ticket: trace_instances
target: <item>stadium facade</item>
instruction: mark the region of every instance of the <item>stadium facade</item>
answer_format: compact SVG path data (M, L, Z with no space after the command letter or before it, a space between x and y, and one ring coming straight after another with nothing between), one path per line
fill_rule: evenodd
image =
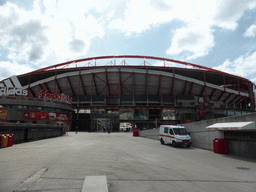
M56 125L63 124L72 130L76 129L90 131L98 131L108 129L115 131L119 130L120 123L136 123L139 129L148 129L160 124L180 124L215 118L251 113L255 111L255 85L248 79L209 68L185 62L165 58L133 55L119 55L117 56L105 56L88 58L71 61L40 69L29 73L11 77L0 81L0 117L2 122L26 123Z

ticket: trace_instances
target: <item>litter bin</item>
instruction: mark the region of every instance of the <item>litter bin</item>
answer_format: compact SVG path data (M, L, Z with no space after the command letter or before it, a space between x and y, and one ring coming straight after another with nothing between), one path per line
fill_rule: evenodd
M7 147L8 143L8 137L2 134L1 136L0 134L0 147L2 148Z
M213 139L214 153L224 154L227 154L228 152L228 140L220 138L215 138Z
M139 136L139 132L138 129L134 129L133 132L133 136Z
M5 134L8 138L7 147L9 147L13 145L13 134Z

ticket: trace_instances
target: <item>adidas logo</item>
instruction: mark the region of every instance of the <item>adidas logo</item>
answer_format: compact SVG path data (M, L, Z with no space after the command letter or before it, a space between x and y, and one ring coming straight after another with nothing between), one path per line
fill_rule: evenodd
M26 96L28 95L28 91L24 89L23 88L18 79L16 76L13 76L1 82L0 83L0 96Z

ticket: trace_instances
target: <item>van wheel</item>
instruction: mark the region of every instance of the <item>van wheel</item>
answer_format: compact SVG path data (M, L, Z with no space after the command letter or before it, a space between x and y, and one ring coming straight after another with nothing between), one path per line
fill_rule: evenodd
M175 141L173 141L172 144L173 147L176 147L177 145Z
M161 138L160 140L161 144L164 144L164 140Z

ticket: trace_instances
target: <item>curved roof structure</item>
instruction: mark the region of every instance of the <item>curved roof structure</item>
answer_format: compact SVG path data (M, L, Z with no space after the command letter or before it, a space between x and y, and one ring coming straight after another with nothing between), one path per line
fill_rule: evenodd
M105 104L113 105L120 104L124 101L131 101L137 100L157 103L158 102L172 101L178 98L188 98L194 96L203 98L206 102L210 101L227 103L229 105L237 105L253 103L253 83L248 79L209 68L185 62L164 58L148 56L128 55L119 55L117 56L106 56L86 58L67 62L55 65L17 76L21 84L24 88L29 90L29 96L35 97L42 90L48 90L52 93L64 93L73 97L73 102L87 103L92 104L92 101L105 101Z

